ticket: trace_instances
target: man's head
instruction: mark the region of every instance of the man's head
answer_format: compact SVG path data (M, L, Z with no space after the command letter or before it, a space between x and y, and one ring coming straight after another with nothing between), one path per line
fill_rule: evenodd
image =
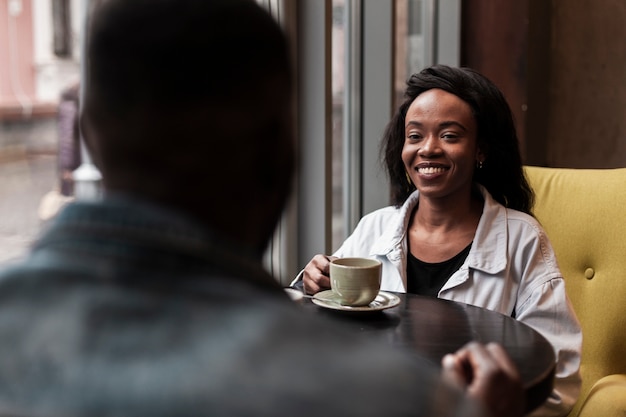
M291 70L286 39L275 21L252 0L101 0L93 8L88 31L83 129L94 159L103 174L104 185L108 192L129 193L186 211L220 232L260 250L269 238L281 211L290 187L293 164L291 113Z

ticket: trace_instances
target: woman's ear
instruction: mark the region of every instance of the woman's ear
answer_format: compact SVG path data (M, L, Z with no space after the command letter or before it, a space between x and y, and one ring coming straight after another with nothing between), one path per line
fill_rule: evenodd
M477 164L481 164L484 163L487 158L487 153L484 145L479 145L479 146L476 153L476 160Z

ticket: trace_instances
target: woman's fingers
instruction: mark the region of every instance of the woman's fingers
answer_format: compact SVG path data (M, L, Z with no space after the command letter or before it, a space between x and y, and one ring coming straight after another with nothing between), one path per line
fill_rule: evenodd
M334 257L329 257L324 255L318 254L308 263L304 270L303 278L304 288L307 294L314 294L320 291L330 288L329 270L330 260L334 259Z

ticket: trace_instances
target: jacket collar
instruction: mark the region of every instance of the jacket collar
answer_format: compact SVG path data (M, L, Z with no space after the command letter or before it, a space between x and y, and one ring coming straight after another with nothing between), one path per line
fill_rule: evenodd
M508 217L506 208L499 203L495 201L489 193L484 187L479 185L479 188L484 200L483 212L481 216L470 252L465 263L471 268L483 271L490 274L495 274L505 269L507 264L508 231L507 227Z
M263 270L261 258L250 249L210 230L196 220L179 211L168 209L134 197L117 195L98 201L80 201L67 205L57 216L34 247L40 249L71 246L85 250L132 254L145 253L154 254L155 261L161 261L166 264L180 263L182 259L205 268L216 268L234 276L247 277L249 281L266 286L279 288L278 282Z
M372 255L376 255L385 256L392 252L399 250L406 246L406 235L411 217L411 215L418 203L419 197L419 191L416 190L409 196L402 206L397 209L396 215L391 218L388 226L385 231L372 247Z
M467 267L483 271L490 274L494 274L505 269L507 262L506 254L508 237L506 208L494 200L487 190L482 185L476 184L483 197L484 203L483 210L472 246L465 263ZM397 209L396 215L391 218L385 231L373 246L371 255L386 256L395 252L406 250L406 235L411 215L418 203L419 193L417 190L410 195L402 206Z

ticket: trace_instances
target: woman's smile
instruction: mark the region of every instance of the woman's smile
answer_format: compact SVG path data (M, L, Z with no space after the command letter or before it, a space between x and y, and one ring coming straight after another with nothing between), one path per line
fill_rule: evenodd
M444 166L440 165L426 164L421 164L416 167L418 173L423 176L427 176L429 177L434 176L438 174L440 174L448 170L448 168Z
M405 119L405 141L402 152L402 159L412 182L424 197L440 198L465 192L469 198L474 170L481 153L478 146L476 122L469 104L455 95L440 89L430 89L417 96L408 108Z

